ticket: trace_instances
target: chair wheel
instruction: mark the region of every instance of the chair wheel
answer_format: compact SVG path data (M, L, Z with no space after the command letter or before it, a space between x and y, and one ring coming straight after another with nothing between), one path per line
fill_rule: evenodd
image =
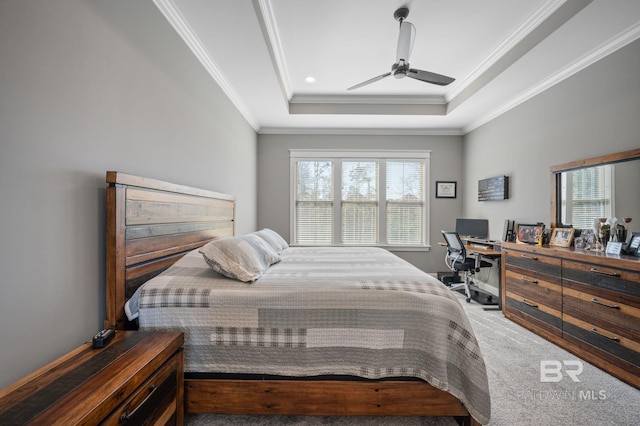
M472 298L467 297L469 298L466 298L466 302L469 303L470 303L471 299Z

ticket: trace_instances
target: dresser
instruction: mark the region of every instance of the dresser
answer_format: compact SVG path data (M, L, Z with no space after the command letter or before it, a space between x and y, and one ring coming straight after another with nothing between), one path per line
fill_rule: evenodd
M152 332L118 331L112 341L102 348L94 349L91 342L87 343L22 379L0 392L0 424L44 424L49 425L94 424L129 424L133 425L148 424L182 424L184 415L183 392L183 334L178 332Z
M635 387L640 388L640 258L628 256L610 256L600 253L563 248L530 246L512 243L502 243L502 307L506 317Z

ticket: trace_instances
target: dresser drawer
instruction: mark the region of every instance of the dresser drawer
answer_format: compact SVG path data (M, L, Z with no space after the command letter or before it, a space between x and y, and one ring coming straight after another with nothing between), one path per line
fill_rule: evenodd
M621 327L636 333L640 333L640 300L624 298L618 293L571 282L565 280L563 290L563 304L566 309L571 309L589 317L593 317L616 326Z
M511 267L515 267L534 271L539 274L543 274L558 277L560 277L562 261L560 259L548 256L541 255L534 252L525 252L507 249L502 251L506 254L504 259L507 270Z
M546 276L517 268L509 269L505 272L506 282L506 308L510 311L517 310L552 327L548 331L561 337L562 319L562 293L559 277L544 277Z
M532 271L523 270L516 268L508 268L505 274L507 293L507 297L511 297L517 299L526 299L544 305L545 307L560 312L562 305L562 294L561 281L559 277L553 277L537 274Z
M640 336L636 333L587 315L566 307L563 317L563 338L593 354L598 353L601 358L636 375L640 374Z
M563 262L562 276L564 281L579 283L589 287L606 290L617 293L631 300L640 300L640 273L619 268L614 268L598 265L567 260Z

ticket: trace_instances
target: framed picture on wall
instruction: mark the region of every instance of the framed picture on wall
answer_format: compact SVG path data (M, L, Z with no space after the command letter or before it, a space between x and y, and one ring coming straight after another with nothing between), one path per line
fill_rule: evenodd
M436 198L456 198L457 194L457 181L436 181Z

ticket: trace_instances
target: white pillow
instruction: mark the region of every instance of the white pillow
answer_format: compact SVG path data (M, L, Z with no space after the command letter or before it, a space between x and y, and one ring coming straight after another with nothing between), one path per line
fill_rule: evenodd
M276 232L267 228L262 229L262 230L254 232L254 234L265 240L276 252L276 253L281 254L283 250L289 247L288 243Z
M256 280L261 277L271 264L279 262L281 260L279 255L266 242L256 235L248 234L240 236L224 238L212 241L204 246L199 250L208 264L216 271L230 278L246 282L251 282Z

